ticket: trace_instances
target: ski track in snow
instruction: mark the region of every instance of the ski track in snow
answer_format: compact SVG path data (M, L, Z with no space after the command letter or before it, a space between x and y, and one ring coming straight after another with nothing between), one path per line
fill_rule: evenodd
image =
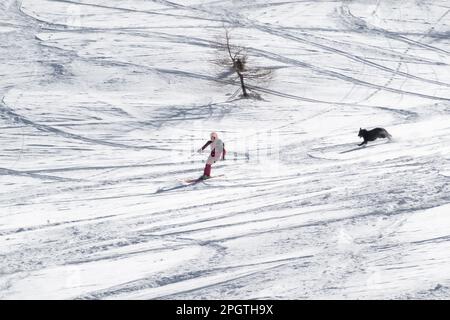
M450 238L450 75L449 12L436 1L292 1L258 0L250 2L199 0L188 1L130 0L116 3L98 0L7 0L0 2L0 126L2 130L0 160L0 299L309 299L450 298ZM274 79L268 84L248 83L249 89L262 99L238 99L236 80L211 65L225 25L233 27L232 39L248 48L249 62L275 69ZM195 153L213 129L218 131L228 148L228 159L213 166L214 179L186 186L180 180L200 176L206 156ZM359 148L358 128L385 127L394 137L392 142L379 140Z

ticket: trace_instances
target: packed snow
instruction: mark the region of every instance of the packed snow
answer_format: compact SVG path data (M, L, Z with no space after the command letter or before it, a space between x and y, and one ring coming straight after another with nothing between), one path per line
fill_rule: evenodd
M450 1L442 0L363 1L195 0L1 0L0 9L0 299L449 299L450 295ZM274 70L271 81L248 83L252 98L241 98L239 81L214 64L227 27L233 43L247 48L248 64ZM201 176L207 155L195 153L208 139L211 131L217 131L227 150L226 160L213 164L212 179L192 184L183 181ZM358 128L384 127L394 140L379 139L359 148Z

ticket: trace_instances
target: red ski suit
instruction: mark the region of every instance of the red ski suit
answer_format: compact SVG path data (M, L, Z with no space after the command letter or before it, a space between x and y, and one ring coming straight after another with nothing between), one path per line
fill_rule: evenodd
M214 139L216 140L210 140L200 149L203 150L209 146L210 146L211 151L206 163L204 170L204 176L208 176L208 178L211 174L211 165L221 158L222 155L222 161L223 159L224 161L226 152L224 143L219 139Z

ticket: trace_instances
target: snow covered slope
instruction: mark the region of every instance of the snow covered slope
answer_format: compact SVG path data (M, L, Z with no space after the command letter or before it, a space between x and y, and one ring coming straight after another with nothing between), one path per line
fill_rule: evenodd
M0 4L0 299L186 299L450 298L450 3L445 0L358 1L106 0L3 0ZM249 63L276 69L272 82L251 87L262 99L238 99L238 86L225 81L212 62L224 26L230 26L235 43L248 47ZM179 181L201 175L206 156L194 153L205 142L212 130L218 131L228 150L228 160L214 164L212 174L221 176L192 186ZM359 149L358 128L384 127L394 136L393 142L378 140Z

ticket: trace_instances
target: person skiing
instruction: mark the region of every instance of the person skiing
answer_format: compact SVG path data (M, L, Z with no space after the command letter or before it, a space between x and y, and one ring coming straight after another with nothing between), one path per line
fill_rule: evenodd
M198 150L198 153L202 153L209 145L211 150L211 151L206 163L203 175L199 179L207 179L211 177L211 167L213 163L214 163L222 157L222 160L225 160L225 153L226 155L225 145L222 140L218 139L218 135L215 131L210 134L210 140L206 142L204 146Z

